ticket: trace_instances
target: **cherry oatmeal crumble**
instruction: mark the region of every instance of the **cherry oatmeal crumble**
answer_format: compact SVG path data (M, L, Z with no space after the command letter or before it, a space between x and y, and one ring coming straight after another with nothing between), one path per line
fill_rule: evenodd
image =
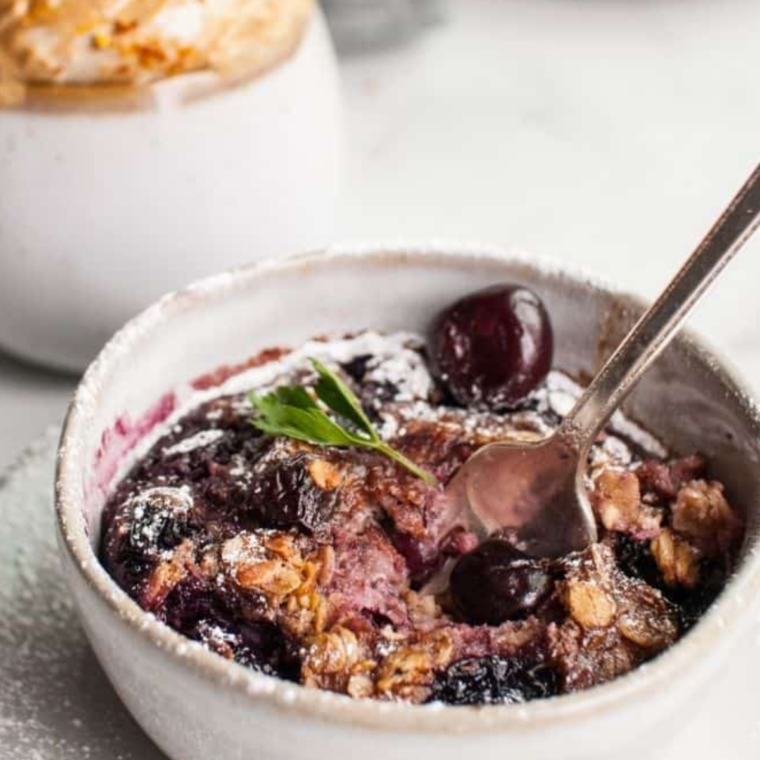
M557 370L544 374L527 394L496 405L453 397L443 373L434 369L422 339L408 334L381 335L369 332L337 340L320 340L292 353L274 352L214 389L205 384L195 408L178 414L117 487L106 507L100 557L121 587L158 619L221 656L270 675L356 697L424 703L474 704L521 702L589 688L627 673L678 641L710 605L728 578L742 534L741 521L700 457L670 458L654 437L621 416L601 434L590 455L588 485L600 528L600 541L582 552L553 561L527 558L496 535L481 544L440 497L441 485L431 485L374 451L324 446L263 434L252 425L253 408L243 388L311 383L315 377L305 356L318 354L355 393L384 440L444 483L477 448L495 439L543 437L556 426L581 389Z

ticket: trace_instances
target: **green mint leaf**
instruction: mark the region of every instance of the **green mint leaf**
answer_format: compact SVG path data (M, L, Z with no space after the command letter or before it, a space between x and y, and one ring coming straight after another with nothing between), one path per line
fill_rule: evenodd
M321 408L306 389L300 386L282 387L261 397L253 391L248 396L258 414L251 423L260 430L270 435L287 437L317 445L344 447L362 447L376 451L396 462L427 483L438 484L437 478L431 473L421 468L401 453L397 451L383 441L364 412L357 397L335 374L319 361L311 359L319 377L313 390L320 401L339 417L354 425L357 431L342 426Z
M273 393L261 396L253 392L249 392L249 399L254 408L258 410L261 419L268 421L272 425L277 415L277 411L280 405L277 395Z
M253 420L252 424L258 429L274 437L286 437L302 441L308 443L314 443L311 437L297 429L285 426L268 424L263 418L258 418Z
M319 376L314 389L319 399L333 411L355 425L373 441L379 441L379 437L373 427L371 422L365 413L358 398L343 382L338 376L318 360L312 358L311 361Z
M303 387L296 386L290 387L280 387L275 392L278 400L283 404L296 407L303 409L318 409L317 404Z
M263 431L275 435L281 435L316 444L342 446L354 445L355 438L331 419L314 404L302 388L302 394L291 388L288 393L283 394L276 392L263 397L251 394L251 402L260 411L260 416L253 420L254 425ZM305 403L306 397L312 405L305 408L285 403L282 398L291 398L300 403Z

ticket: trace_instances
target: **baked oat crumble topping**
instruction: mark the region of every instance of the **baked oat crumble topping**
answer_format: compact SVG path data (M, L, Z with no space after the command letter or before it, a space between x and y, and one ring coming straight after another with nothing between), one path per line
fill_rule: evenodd
M695 623L728 578L742 532L741 521L700 457L670 459L656 440L627 419L623 433L612 425L601 435L590 455L589 486L601 533L599 543L559 561L531 563L520 580L539 590L514 617L492 625L463 618L448 589L429 585L440 569L482 547L440 497L440 490L369 450L328 448L261 434L251 424L252 408L242 389L310 382L314 372L302 353L271 353L274 358L199 391L199 398L180 411L113 493L106 510L101 556L118 583L159 619L222 656L269 674L359 698L464 704L515 702L585 689L623 675L671 646ZM556 427L581 389L568 376L554 370L521 404L499 411L453 405L431 371L423 341L415 336L369 333L308 345L355 391L385 440L445 482L477 448L494 439L539 437Z

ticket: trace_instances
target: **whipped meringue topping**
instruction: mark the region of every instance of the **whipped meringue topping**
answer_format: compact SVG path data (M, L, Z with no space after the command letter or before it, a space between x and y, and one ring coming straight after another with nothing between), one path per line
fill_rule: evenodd
M95 0L0 0L0 102L19 102L27 85L102 85L139 86L187 72L211 69L233 80L253 76L284 60L298 44L311 11L312 0Z

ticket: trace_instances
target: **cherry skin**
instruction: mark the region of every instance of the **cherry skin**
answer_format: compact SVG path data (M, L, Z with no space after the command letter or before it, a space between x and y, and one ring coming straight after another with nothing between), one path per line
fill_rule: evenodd
M544 305L535 293L525 287L509 284L499 284L468 295L442 311L434 321L430 331L429 341L433 371L457 403L464 406L478 406L498 410L517 407L545 378L551 367L553 355L553 334L550 319Z
M552 578L539 561L527 557L505 540L491 537L474 550L460 558L453 570L450 581L450 590L452 601L457 612L467 623L498 625L508 620L523 618L532 613L549 595L553 586Z

